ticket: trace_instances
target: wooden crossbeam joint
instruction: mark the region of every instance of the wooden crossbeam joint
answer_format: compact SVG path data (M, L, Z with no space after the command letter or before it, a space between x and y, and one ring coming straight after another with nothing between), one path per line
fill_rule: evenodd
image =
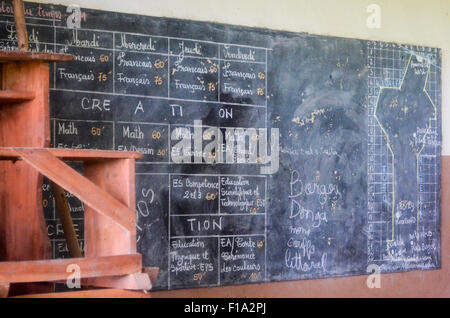
M39 149L13 148L23 160L29 164L43 175L77 197L97 212L109 218L120 226L126 231L131 232L135 229L136 223L136 217L135 212L131 210L92 182L81 175L62 161L57 158L47 149Z

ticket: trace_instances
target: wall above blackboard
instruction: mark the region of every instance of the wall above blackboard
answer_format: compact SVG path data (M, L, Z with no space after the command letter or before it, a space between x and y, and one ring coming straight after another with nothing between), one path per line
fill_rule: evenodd
M366 274L372 271L390 272L440 268L441 53L439 49L407 45L283 32L217 24L81 9L81 28L68 27L67 22L73 12L65 7L26 3L31 49L38 51L64 52L75 55L75 62L58 64L51 69L51 109L52 145L56 147L141 151L145 157L136 166L138 247L146 266L157 266L161 271L154 289L172 289ZM49 188L44 185L44 203L50 236L54 245L55 257L67 257L67 252ZM13 17L4 11L0 16L0 49L13 49L16 45ZM69 194L71 211L83 241L83 205Z

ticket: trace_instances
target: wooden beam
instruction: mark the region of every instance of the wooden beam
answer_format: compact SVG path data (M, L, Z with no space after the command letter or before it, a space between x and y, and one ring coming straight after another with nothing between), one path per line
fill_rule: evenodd
M35 93L31 91L22 91L4 90L0 90L0 104L6 104L24 102L33 100L35 97Z
M104 277L92 279L82 279L82 286L87 286L104 287L121 289L134 290L151 290L152 286L149 276L147 274L139 273L124 276L110 277Z
M43 175L77 197L87 205L98 213L108 218L120 226L126 231L131 233L135 232L136 220L135 212L130 209L91 181L81 175L62 161L55 157L47 149L29 149L23 148L16 150L25 162L29 164Z
M144 156L140 153L136 152L120 152L116 151L96 150L74 149L68 149L46 148L52 155L65 161L81 161L85 162L96 161L110 160L119 159L132 159L137 160L142 158ZM0 160L10 160L12 161L21 160L20 154L16 151L22 149L18 147L0 147ZM38 149L36 148L24 148L27 149Z
M69 62L74 60L74 56L69 54L45 53L34 52L12 51L0 51L0 63L5 62L11 62L30 61L53 62Z
M137 273L141 271L142 263L142 258L140 254L133 254L129 255L121 255L92 258L63 259L36 261L6 262L0 262L0 282L17 283L34 282L57 281L63 281L69 278L72 272L67 272L67 266L74 264L78 265L80 269L80 278L88 278L110 276L119 276Z
M18 47L19 51L28 51L28 36L24 14L24 4L22 0L13 0L14 14L18 43Z
M57 293L28 295L15 297L13 298L150 298L151 296L149 293L143 292L128 291L124 290L112 289L98 289L96 290L80 291Z

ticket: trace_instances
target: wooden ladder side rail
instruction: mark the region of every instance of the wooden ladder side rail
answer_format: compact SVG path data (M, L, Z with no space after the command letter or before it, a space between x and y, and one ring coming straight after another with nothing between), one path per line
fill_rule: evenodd
M130 233L135 232L136 220L135 212L130 209L91 181L81 175L62 161L53 155L47 149L37 149L15 148L15 151L19 154L22 159L40 173L66 190L76 196L95 211L103 215L122 227L122 229Z
M142 269L142 256L139 254L132 254L128 255L118 255L93 258L60 259L50 260L28 261L6 262L0 262L0 282L9 283L51 282L60 281L66 281L73 273L72 269L68 270L68 265L79 265L79 270L80 278L89 278L111 276L117 276L129 274L140 273Z

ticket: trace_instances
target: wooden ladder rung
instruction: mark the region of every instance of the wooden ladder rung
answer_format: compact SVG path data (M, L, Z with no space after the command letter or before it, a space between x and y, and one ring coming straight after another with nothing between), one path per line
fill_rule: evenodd
M0 90L0 104L9 103L17 103L29 101L33 100L35 98L35 94L34 92L26 91L4 90Z
M137 160L142 159L143 155L137 152L122 152L118 151L96 150L72 149L44 148L54 156L62 160L67 161L81 161L85 162L94 161L114 159L132 159ZM0 147L0 160L21 160L21 155L17 152L23 149L27 149L32 150L41 148L30 148L8 147Z
M30 52L20 51L0 51L0 63L10 62L29 61L53 62L68 62L73 61L74 57L75 56L67 54L47 53Z
M80 272L80 278L90 278L110 276L116 276L132 274L141 272L142 268L142 258L140 254L131 254L129 255L106 256L93 258L84 258L62 259L50 260L28 261L6 262L0 262L0 282L7 283L47 282L64 281L73 273L67 270L69 265L75 264L79 266Z

